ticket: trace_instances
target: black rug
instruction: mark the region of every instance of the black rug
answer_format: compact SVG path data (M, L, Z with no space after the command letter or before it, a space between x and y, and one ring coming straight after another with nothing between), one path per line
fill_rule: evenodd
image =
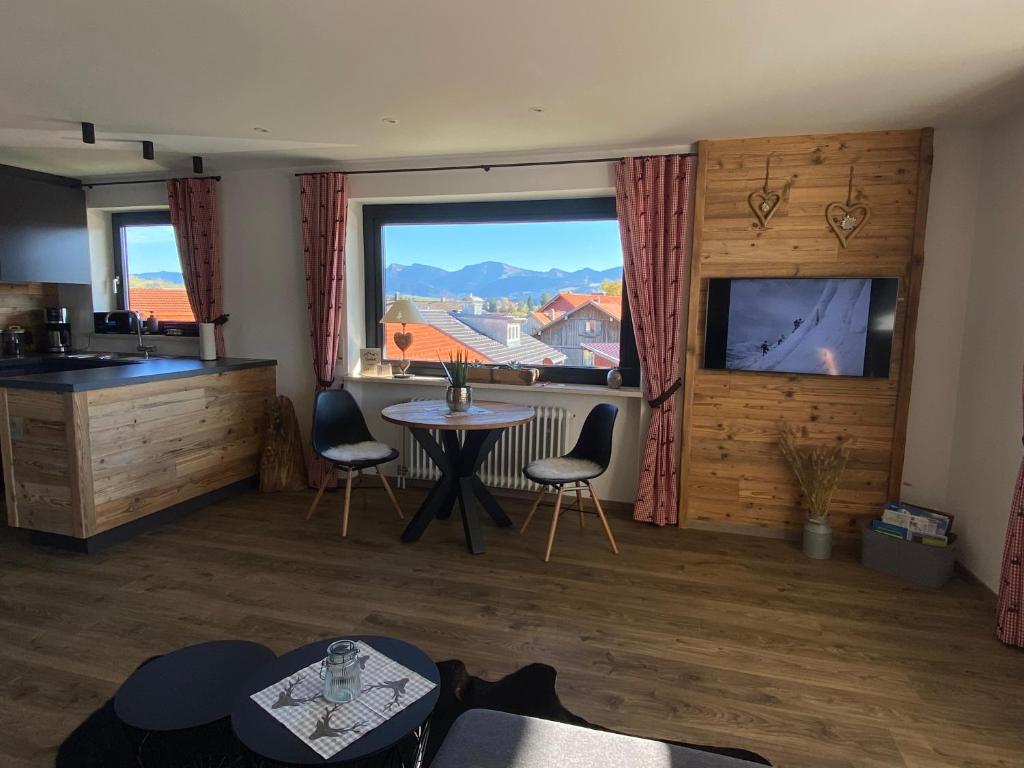
M555 689L556 669L542 664L531 664L493 683L470 675L461 661L446 661L438 664L441 675L440 697L431 720L431 730L426 752L426 764L429 765L453 723L463 712L476 707L577 725L598 730L610 730L587 722L562 706ZM137 746L115 715L111 699L81 724L59 747L55 768L138 768ZM224 765L222 758L206 760L202 754L223 755L232 751L227 741L232 738L226 726L198 730L190 741L196 755L184 761L183 766ZM745 750L670 741L666 743L738 758L764 765L771 765L764 757Z

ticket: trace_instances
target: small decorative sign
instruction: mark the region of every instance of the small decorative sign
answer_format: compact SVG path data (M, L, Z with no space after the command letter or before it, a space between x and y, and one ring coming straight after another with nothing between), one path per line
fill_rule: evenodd
M357 640L358 651L357 662L361 667L362 692L356 700L341 704L330 703L323 696L322 659L250 696L254 701L324 759L329 758L431 691L435 684L401 664L380 653L367 643Z
M380 376L380 365L382 361L382 348L362 348L360 352L361 370L361 374L365 376Z

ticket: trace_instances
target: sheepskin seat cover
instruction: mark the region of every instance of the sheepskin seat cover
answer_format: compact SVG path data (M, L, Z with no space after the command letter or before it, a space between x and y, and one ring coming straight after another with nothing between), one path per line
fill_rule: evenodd
M603 470L601 466L594 462L584 459L560 457L536 460L527 465L525 471L527 475L538 480L549 481L573 481L593 478L601 474Z
M364 441L359 443L340 445L332 447L323 452L322 456L330 460L342 463L351 463L363 461L368 461L387 458L392 452L392 448L385 444L374 441Z

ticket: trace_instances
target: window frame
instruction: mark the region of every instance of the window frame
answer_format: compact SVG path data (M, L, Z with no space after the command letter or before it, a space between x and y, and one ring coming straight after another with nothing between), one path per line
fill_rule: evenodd
M554 198L548 199L425 203L369 204L363 206L363 239L365 302L365 346L385 349L383 324L378 321L384 314L383 228L388 225L417 224L542 223L547 222L617 220L614 195L584 198ZM620 343L620 368L625 386L639 386L640 366L627 294L623 289ZM573 366L537 366L540 370L540 381L576 384L606 384L608 369ZM410 372L423 375L443 375L440 364L415 361L410 366Z
M172 226L169 209L119 212L111 214L111 227L113 250L114 272L119 286L115 297L118 310L129 310L128 287L129 271L127 261L127 252L125 240L125 228L133 226ZM198 336L198 323L194 321L165 320L158 318L160 322L161 332L168 329L180 329L183 336Z

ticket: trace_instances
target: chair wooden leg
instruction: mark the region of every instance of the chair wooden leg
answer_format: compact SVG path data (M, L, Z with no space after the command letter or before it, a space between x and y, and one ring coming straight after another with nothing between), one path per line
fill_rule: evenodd
M349 516L350 502L352 483L352 470L350 467L347 472L345 489L344 494L343 512L342 519L342 538L347 537L347 532Z
M318 491L312 503L307 512L305 519L306 521L310 520L325 490L332 473L336 475L336 468L332 466L331 471L325 474Z
M563 491L561 486L559 486L557 492L547 544L547 547L544 561L549 562L555 536L560 510Z
M587 486L601 522L604 528L614 554L618 555L619 551L605 515L596 494L589 481L586 482Z
M538 508L544 496L547 492L547 486L543 486L540 491L533 504L520 530L520 534L524 533Z
M584 518L583 499L581 490L577 487L576 492L576 504L579 516L579 523L581 531L584 527Z
M377 473L381 480L384 488L398 514L399 518L403 520L405 519L403 513L396 497L385 475L381 472L380 465L376 465L376 469Z

